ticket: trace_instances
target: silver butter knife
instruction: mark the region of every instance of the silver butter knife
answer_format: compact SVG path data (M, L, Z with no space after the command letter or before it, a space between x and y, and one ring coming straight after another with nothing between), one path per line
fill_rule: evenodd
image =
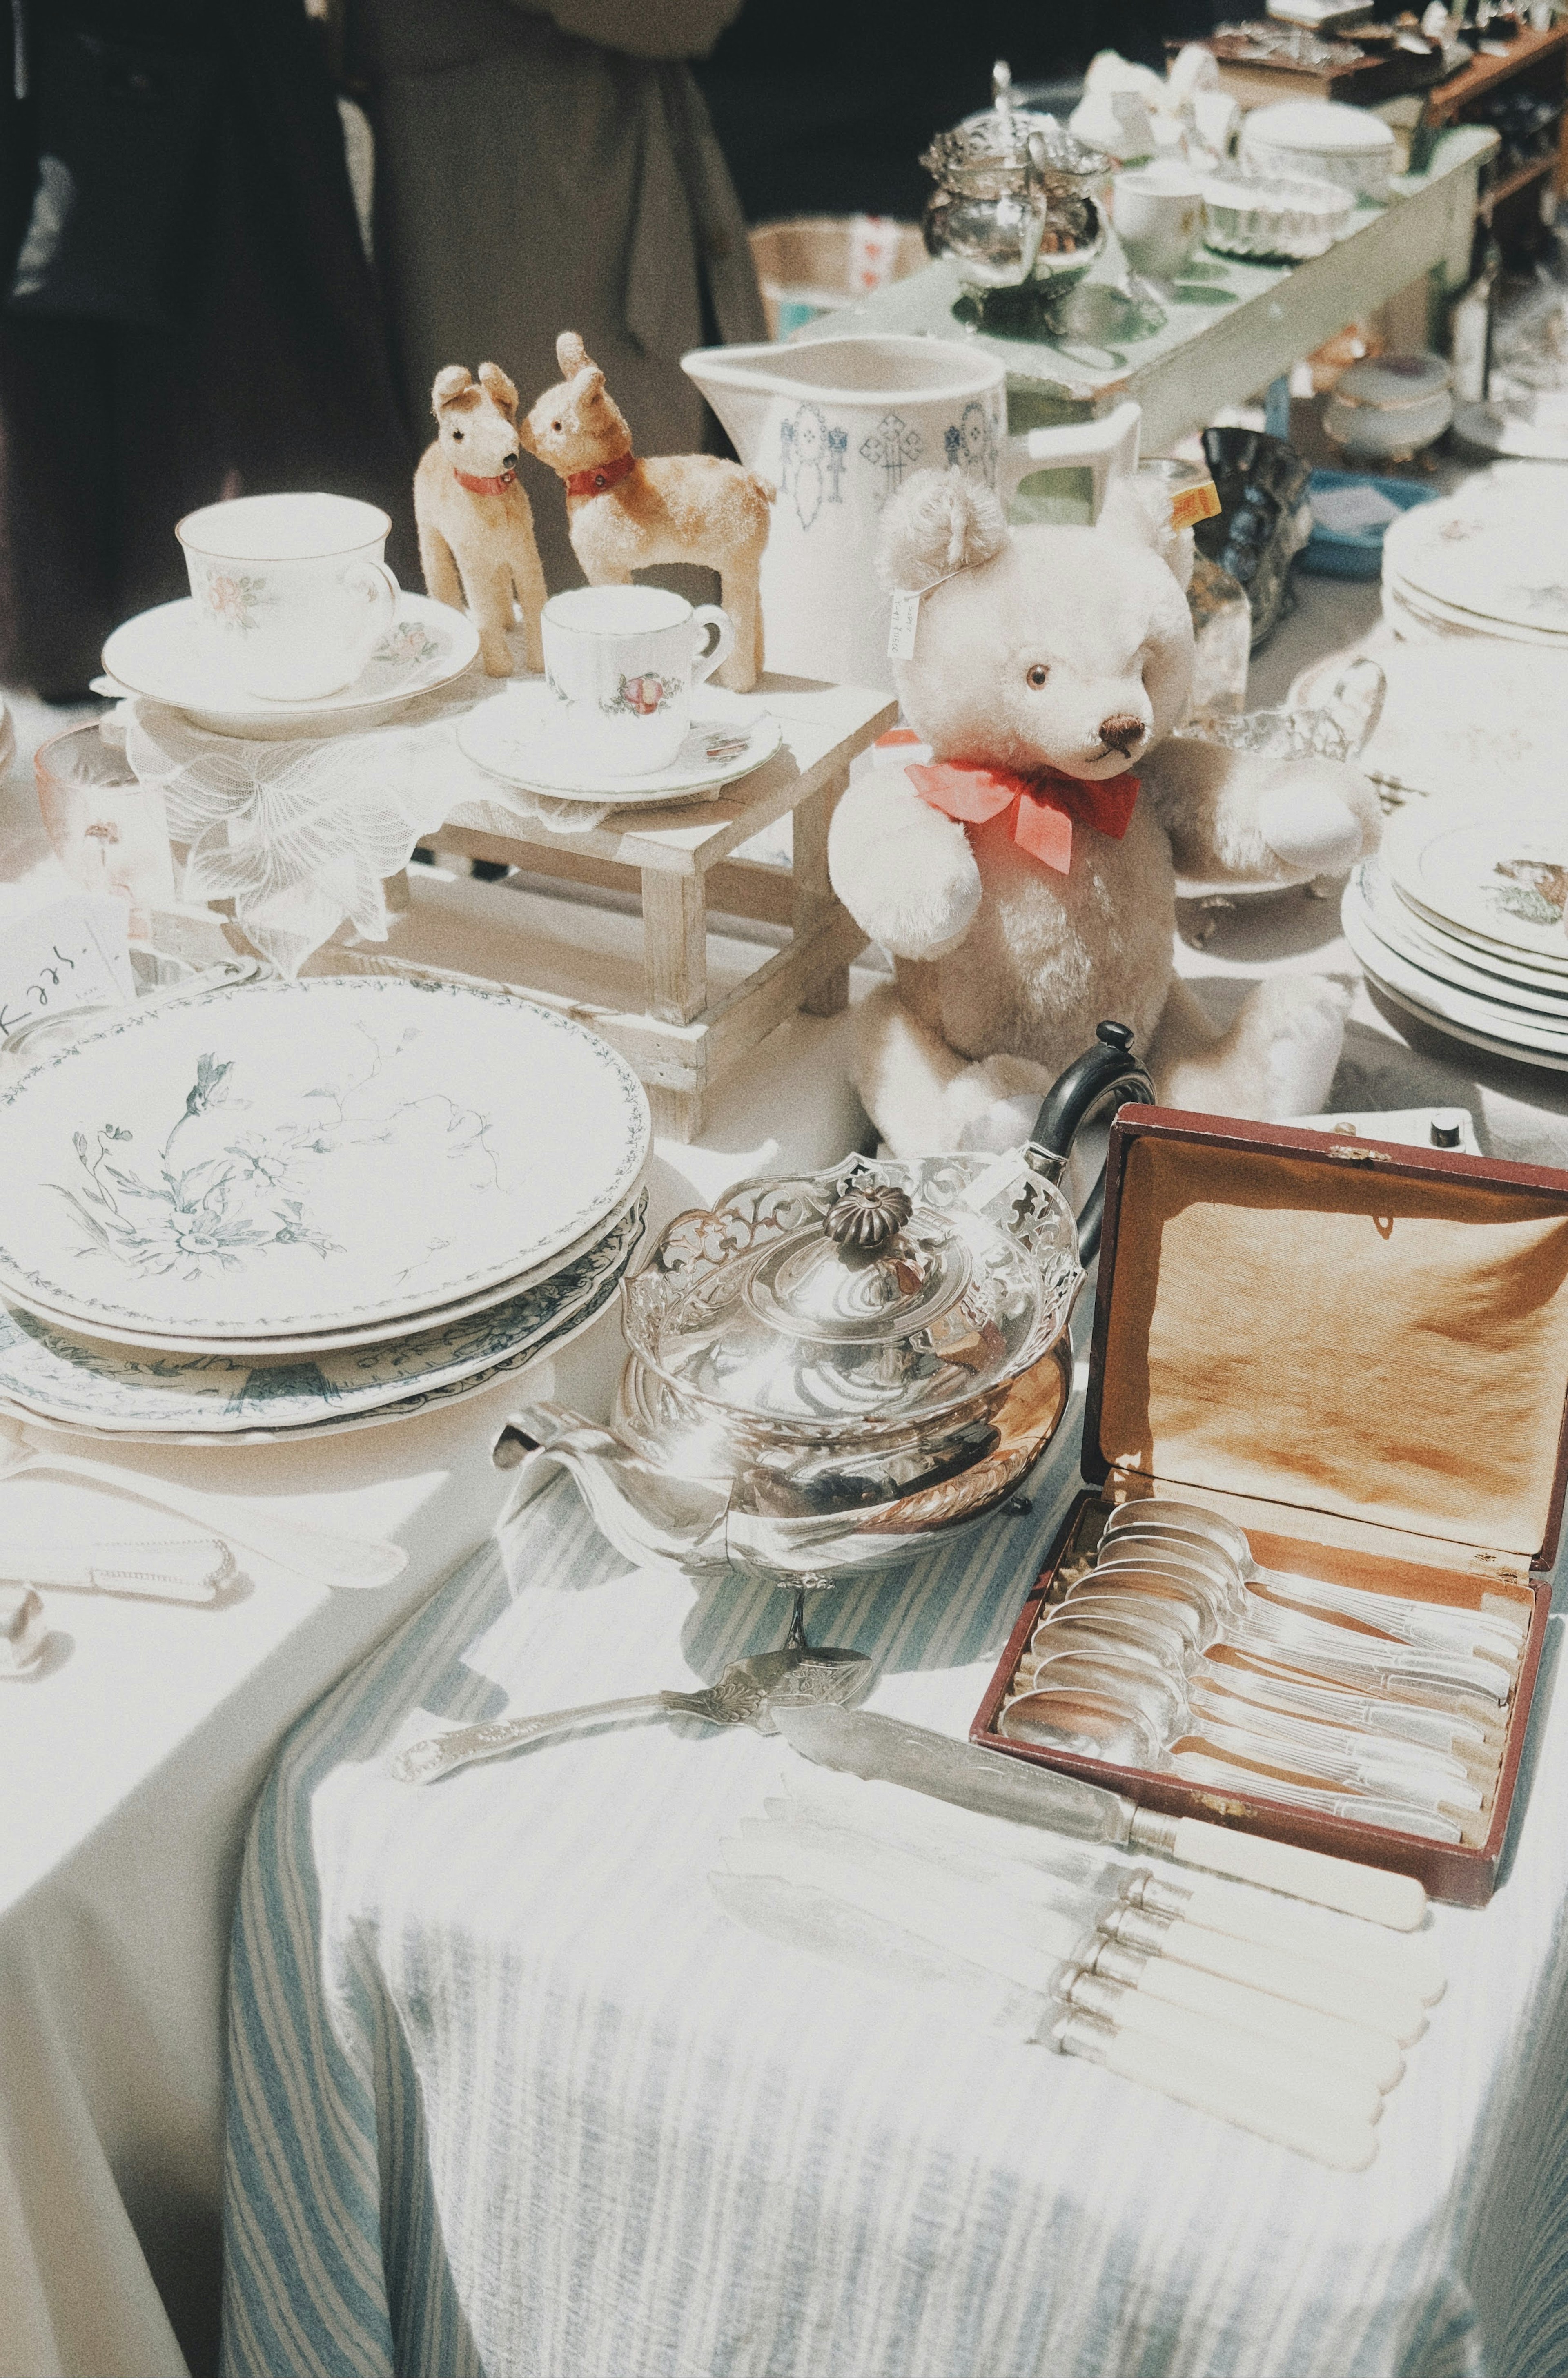
M1164 1816L1105 1788L876 1712L816 1706L776 1708L775 1723L793 1747L815 1762L869 1780L885 1780L977 1811L1227 1875L1404 1930L1417 1929L1425 1918L1426 1892L1418 1880L1190 1819Z

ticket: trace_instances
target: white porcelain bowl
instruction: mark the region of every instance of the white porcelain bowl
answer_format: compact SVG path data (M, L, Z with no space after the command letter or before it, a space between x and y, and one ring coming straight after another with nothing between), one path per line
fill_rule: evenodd
M1203 181L1207 246L1222 253L1245 258L1284 257L1299 261L1323 253L1347 224L1355 203L1349 192L1332 182L1307 179L1224 178L1215 176Z
M1339 378L1324 407L1323 425L1325 435L1353 459L1370 461L1405 460L1431 443L1449 427L1454 413L1450 366L1440 356L1425 353L1367 359L1349 367Z
M1239 144L1243 171L1264 177L1304 176L1334 183L1356 198L1385 203L1395 155L1393 128L1369 111L1330 102L1287 102L1252 111L1244 120Z

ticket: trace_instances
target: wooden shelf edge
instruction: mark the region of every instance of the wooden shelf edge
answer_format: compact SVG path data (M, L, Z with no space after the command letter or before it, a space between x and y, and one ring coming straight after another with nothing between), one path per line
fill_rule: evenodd
M1561 161L1555 151L1516 171L1484 195L1479 204L1494 208L1536 182L1553 173Z

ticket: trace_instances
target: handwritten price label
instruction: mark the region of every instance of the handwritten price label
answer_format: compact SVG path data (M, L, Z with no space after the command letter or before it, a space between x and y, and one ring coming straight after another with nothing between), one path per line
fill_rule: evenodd
M136 994L128 947L128 913L125 903L111 895L76 895L0 923L0 1043L41 1015L61 1014L84 1005L129 1002Z

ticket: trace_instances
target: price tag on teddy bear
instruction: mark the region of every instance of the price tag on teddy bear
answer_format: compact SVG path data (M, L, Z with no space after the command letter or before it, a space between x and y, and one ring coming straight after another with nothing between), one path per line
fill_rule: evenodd
M887 650L888 658L911 660L915 655L920 607L922 598L921 591L907 591L893 592Z

